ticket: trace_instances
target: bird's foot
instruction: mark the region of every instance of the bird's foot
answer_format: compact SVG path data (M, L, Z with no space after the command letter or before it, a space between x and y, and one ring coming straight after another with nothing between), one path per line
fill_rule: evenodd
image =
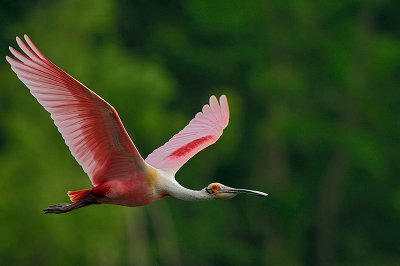
M70 211L73 204L63 203L58 204L52 205L48 207L43 210L46 214L52 213L56 214L63 213Z
M63 203L52 205L44 209L44 213L48 214L50 213L57 214L64 213L93 204L100 204L95 201L95 196L91 195L89 195L84 199L80 201L69 204L67 203Z

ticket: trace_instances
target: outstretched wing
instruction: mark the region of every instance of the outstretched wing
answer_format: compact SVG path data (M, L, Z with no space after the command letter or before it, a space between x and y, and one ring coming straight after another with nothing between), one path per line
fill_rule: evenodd
M93 185L97 185L109 179L131 177L135 172L139 171L145 163L136 148L125 129L115 109L104 100L75 79L60 69L42 54L26 34L25 39L28 46L17 36L16 40L24 55L11 47L9 49L16 59L7 56L6 60L10 63L12 69L23 83L27 86L31 93L50 114L74 157L88 175Z
M223 132L223 129L228 125L229 119L229 111L227 99L225 95L221 95L219 103L215 96L211 96L209 104L205 105L202 110L203 111L196 114L196 115L185 128L175 135L165 144L151 153L145 160L147 163L157 168L175 173L192 157L203 149L216 142Z

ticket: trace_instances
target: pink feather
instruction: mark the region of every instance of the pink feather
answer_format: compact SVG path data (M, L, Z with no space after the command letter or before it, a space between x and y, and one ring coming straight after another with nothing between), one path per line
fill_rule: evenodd
M224 129L228 125L229 119L229 111L227 99L225 95L221 95L219 103L215 96L211 96L209 104L205 105L202 110L203 111L196 114L196 115L185 128L175 135L166 143L162 146L154 151L146 158L146 162L156 168L168 171L170 171L175 174L187 161L200 151L216 142L222 134Z
M50 114L55 124L62 135L72 154L88 175L93 185L98 185L108 180L129 178L140 172L138 167L144 164L143 160L126 131L115 109L100 97L75 79L63 71L46 58L32 42L26 34L25 39L28 46L17 36L17 43L25 55L10 47L10 51L17 59L6 57L12 68L22 82L27 86L31 93Z

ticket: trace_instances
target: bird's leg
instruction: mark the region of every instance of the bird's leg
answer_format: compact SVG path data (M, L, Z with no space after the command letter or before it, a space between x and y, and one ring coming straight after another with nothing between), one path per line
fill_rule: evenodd
M89 196L82 200L74 203L68 204L70 203L63 203L52 205L44 209L43 211L47 214L51 213L56 214L65 213L76 209L94 204L98 204L95 200L95 196L91 195L89 195Z

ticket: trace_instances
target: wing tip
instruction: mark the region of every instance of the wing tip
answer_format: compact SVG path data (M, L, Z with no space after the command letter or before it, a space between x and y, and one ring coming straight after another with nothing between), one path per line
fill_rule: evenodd
M10 52L12 53L14 53L12 52L17 50L11 46L8 47Z
M5 56L6 61L12 66L13 66L13 60L16 60L14 59L13 58L9 56Z
M22 35L25 40L30 38L29 37L29 36L25 33ZM22 41L22 37L21 39L18 35L15 37L17 41L20 40Z
M19 63L19 61L12 57L7 55L8 56L5 56L6 61L12 66L14 66L18 61Z
M223 123L223 128L224 128L228 125L229 121L229 107L227 97L225 94L223 94L219 97L219 101L218 99L215 95L211 95L210 97L209 104L206 104L203 108L203 114L204 112L204 107L208 106L215 110L216 109L217 109L221 116Z
M227 102L227 96L224 94L223 93L220 97L220 102L224 101Z
M18 44L23 43L23 42L19 36L16 36L16 41Z
M224 127L226 127L228 125L229 121L229 107L227 98L225 94L222 94L220 97L220 102L221 110L222 114L225 119L225 123Z

